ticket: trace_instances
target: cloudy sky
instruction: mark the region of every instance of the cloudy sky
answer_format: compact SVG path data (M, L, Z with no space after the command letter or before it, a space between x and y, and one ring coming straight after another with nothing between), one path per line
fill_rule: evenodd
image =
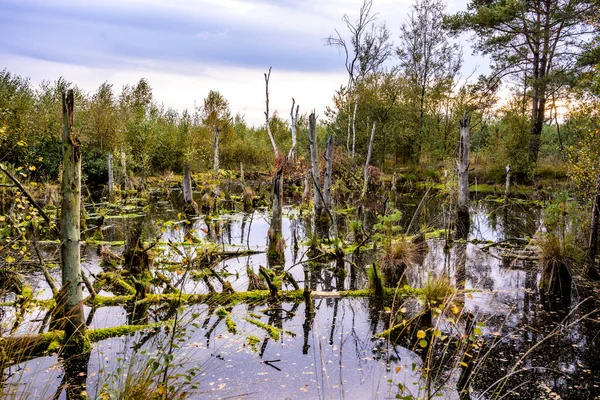
M270 86L272 108L287 116L293 96L303 111L315 108L322 116L324 107L330 104L333 92L347 81L343 59L337 50L324 46L323 39L337 30L345 32L341 16L348 13L353 19L363 0L48 0L0 0L0 68L30 78L34 84L62 76L91 93L104 81L111 82L118 91L124 84L134 84L142 77L149 79L156 100L178 110L191 109L206 96L209 90L218 90L229 100L231 111L243 113L250 124L262 124L264 105L264 72L273 67ZM399 27L405 18L412 0L374 0L373 10L378 13L378 20L386 22L397 42ZM478 64L466 48L465 76L469 74ZM451 0L447 11L453 12L465 7L461 0Z

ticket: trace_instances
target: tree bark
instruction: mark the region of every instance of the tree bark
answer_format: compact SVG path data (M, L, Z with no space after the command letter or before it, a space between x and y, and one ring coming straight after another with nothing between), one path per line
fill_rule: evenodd
M597 179L596 189L596 193L593 204L591 226L591 230L588 249L588 260L587 277L596 280L600 279L600 273L597 268L595 263L598 241L598 230L600 223L600 174Z
M460 134L458 168L458 208L462 211L468 211L468 178L469 156L470 134L470 117L464 115L460 122Z
M219 165L219 128L215 127L215 133L214 152L213 171L215 175L218 175Z
M331 192L332 174L333 160L334 138L334 134L329 133L327 141L325 159L326 157L326 165L323 186L323 200L325 208L331 209Z
M355 154L356 130L355 123L356 125L356 117L358 105L359 96L358 89L358 85L356 85L356 90L354 106L352 120L352 155L354 158Z
M368 188L369 172L369 166L372 150L373 141L376 128L376 124L377 123L373 122L369 144L364 168L363 173L363 187L361 195L361 199L365 197Z
M122 181L121 185L123 190L127 190L127 176L126 159L126 155L125 150L121 147L120 153L122 176Z
M65 342L69 353L77 353L82 352L87 341L86 334L86 328L82 304L82 276L80 260L80 216L81 194L81 161L79 137L72 130L73 123L74 101L73 91L69 90L62 98L63 120L62 125L63 159L61 219L61 229L60 233L61 245L62 281L65 292L63 308L64 314L64 319Z
M289 152L288 156L288 160L293 160L295 157L295 153L297 142L297 124L299 109L299 104L296 108L294 112L295 101L292 97L292 105L290 113L291 121L291 127L292 145Z
M318 160L318 153L316 133L316 117L314 112L309 115L309 146L311 159L313 188L313 198L314 204L315 222L319 219L321 215L323 207L321 196L319 195L320 189L320 178Z
M114 182L113 161L113 156L112 151L108 151L108 190L109 198L113 197L114 191Z
M190 204L193 202L193 198L191 180L191 173L190 166L186 164L186 168L183 183L183 193L184 201L186 204Z
M470 222L468 207L468 179L469 157L470 135L470 116L464 114L460 121L460 136L458 158L457 164L458 174L458 203L456 225L456 234L458 238L466 239L468 235Z
M509 163L506 167L506 175L505 192L504 203L505 207L507 205L510 194L510 184L511 170L510 165Z
M279 152L276 145L274 138L270 129L269 106L269 93L268 88L271 70L272 67L270 67L268 73L264 73L266 89L266 109L264 113L266 121L265 122L265 127L273 148L274 152L275 158L279 158Z

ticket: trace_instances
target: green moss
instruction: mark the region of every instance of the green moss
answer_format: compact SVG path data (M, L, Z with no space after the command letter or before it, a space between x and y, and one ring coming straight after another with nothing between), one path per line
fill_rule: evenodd
M226 324L227 328L230 333L235 334L237 333L237 326L235 322L231 317L229 314L226 318Z
M141 325L125 325L113 327L96 329L88 330L88 337L91 342L96 342L104 340L110 338L122 336L131 334L142 330L156 328L172 322L173 321L165 321L153 324Z
M215 314L220 317L224 318L228 316L229 316L229 312L222 307L220 307L220 308L216 310Z
M271 338L277 341L281 338L280 337L281 330L271 325L270 325L258 320L245 317L244 320L259 327L263 329L268 333Z
M260 342L260 339L257 337L252 335L248 335L250 336L247 336L247 341L250 346L251 346L252 350L256 352L258 349L257 350L257 346Z
M440 229L429 232L425 232L425 239L427 240L437 238L443 238L447 236L452 231L445 229Z

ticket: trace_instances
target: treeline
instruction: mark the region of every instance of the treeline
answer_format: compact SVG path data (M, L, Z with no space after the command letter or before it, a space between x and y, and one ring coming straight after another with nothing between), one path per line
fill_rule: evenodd
M599 173L598 123L600 119L600 61L597 0L545 2L472 1L467 11L447 16L441 0L416 0L401 28L399 40L394 44L385 23L379 23L371 9L372 1L365 0L355 21L344 16L349 35L337 32L325 41L345 54L348 82L333 94L333 105L320 119L317 131L321 146L327 132L334 133L337 152L360 161L372 141L372 165L390 173L404 166L431 167L434 175L453 168L458 142L458 121L467 114L471 122L471 167L486 171L486 180L502 181L507 163L517 181L531 181L537 175L569 166L576 181L589 190ZM76 126L82 141L84 175L88 182L106 183L108 154L112 153L117 171L123 163L131 173L143 176L182 171L189 164L193 170L226 169L270 169L273 164L270 140L264 126L250 127L217 91L207 93L200 107L180 112L161 105L153 98L151 85L144 79L119 91L106 82L93 93L86 93L63 79L33 87L29 80L4 70L0 74L0 161L20 169L21 176L35 180L56 179L59 173L61 93L68 88L75 88ZM464 56L454 37L468 32L477 52L490 56L492 74L476 78L460 76ZM291 117L274 114L268 126L285 154L291 146ZM299 160L308 159L307 120L306 112L297 121ZM499 95L500 87L509 88L509 95ZM302 105L304 111L311 110L310 104Z
M264 170L271 167L273 159L271 146L264 126L256 128L248 125L240 113L232 117L227 101L216 91L209 92L201 106L191 111L179 112L158 103L153 97L151 85L145 78L117 93L111 84L105 82L94 93L87 93L62 78L54 82L45 82L35 88L29 80L4 70L0 72L0 162L15 166L22 178L35 181L54 180L58 178L61 156L61 93L71 87L75 91L75 111L74 128L81 139L84 179L89 183L107 183L108 154L112 153L116 170L122 167L121 156L125 158L126 169L137 176L157 175L170 171L182 173L188 163L196 172L213 168L215 129L219 130L220 169L239 169L242 162L244 168ZM290 123L276 114L270 117L270 129L283 150L291 148ZM300 155L307 153L307 140L302 132L298 138ZM300 127L307 125L304 118L299 118Z

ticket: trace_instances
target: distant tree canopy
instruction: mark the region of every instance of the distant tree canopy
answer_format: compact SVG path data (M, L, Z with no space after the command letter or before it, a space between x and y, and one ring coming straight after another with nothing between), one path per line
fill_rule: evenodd
M367 152L372 125L376 123L371 164L389 172L412 166L430 167L433 178L452 167L458 141L458 121L466 113L471 115L471 165L488 170L487 179L502 180L506 164L511 164L514 178L528 180L545 168L569 165L575 180L588 190L598 163L593 139L598 129L597 107L600 101L600 9L594 0L558 0L470 1L467 11L445 16L442 0L416 0L403 23L395 45L384 22L378 22L370 0L364 0L356 21L345 15L346 34L337 31L325 41L343 52L349 81L333 94L332 105L317 123L319 148L324 150L326 131L336 135L336 154L361 161ZM125 164L131 173L144 176L172 171L181 173L189 163L193 170L228 169L270 169L274 154L264 125L252 128L217 90L208 91L200 108L180 112L156 103L150 83L145 78L118 91L107 81L94 92L87 94L63 78L34 87L29 80L5 70L0 72L0 162L14 166L22 178L34 180L56 179L59 173L60 149L61 93L68 88L74 88L77 119L74 127L82 141L84 179L89 183L106 183L108 153ZM476 52L491 56L492 74L473 80L461 77L462 51L452 37L465 32L472 34ZM271 112L268 125L280 151L286 154L291 147L290 119ZM308 160L307 116L298 116L298 161ZM501 83L511 92L500 101L498 91ZM302 109L311 110L311 104L302 104ZM122 164L114 163L117 175Z

